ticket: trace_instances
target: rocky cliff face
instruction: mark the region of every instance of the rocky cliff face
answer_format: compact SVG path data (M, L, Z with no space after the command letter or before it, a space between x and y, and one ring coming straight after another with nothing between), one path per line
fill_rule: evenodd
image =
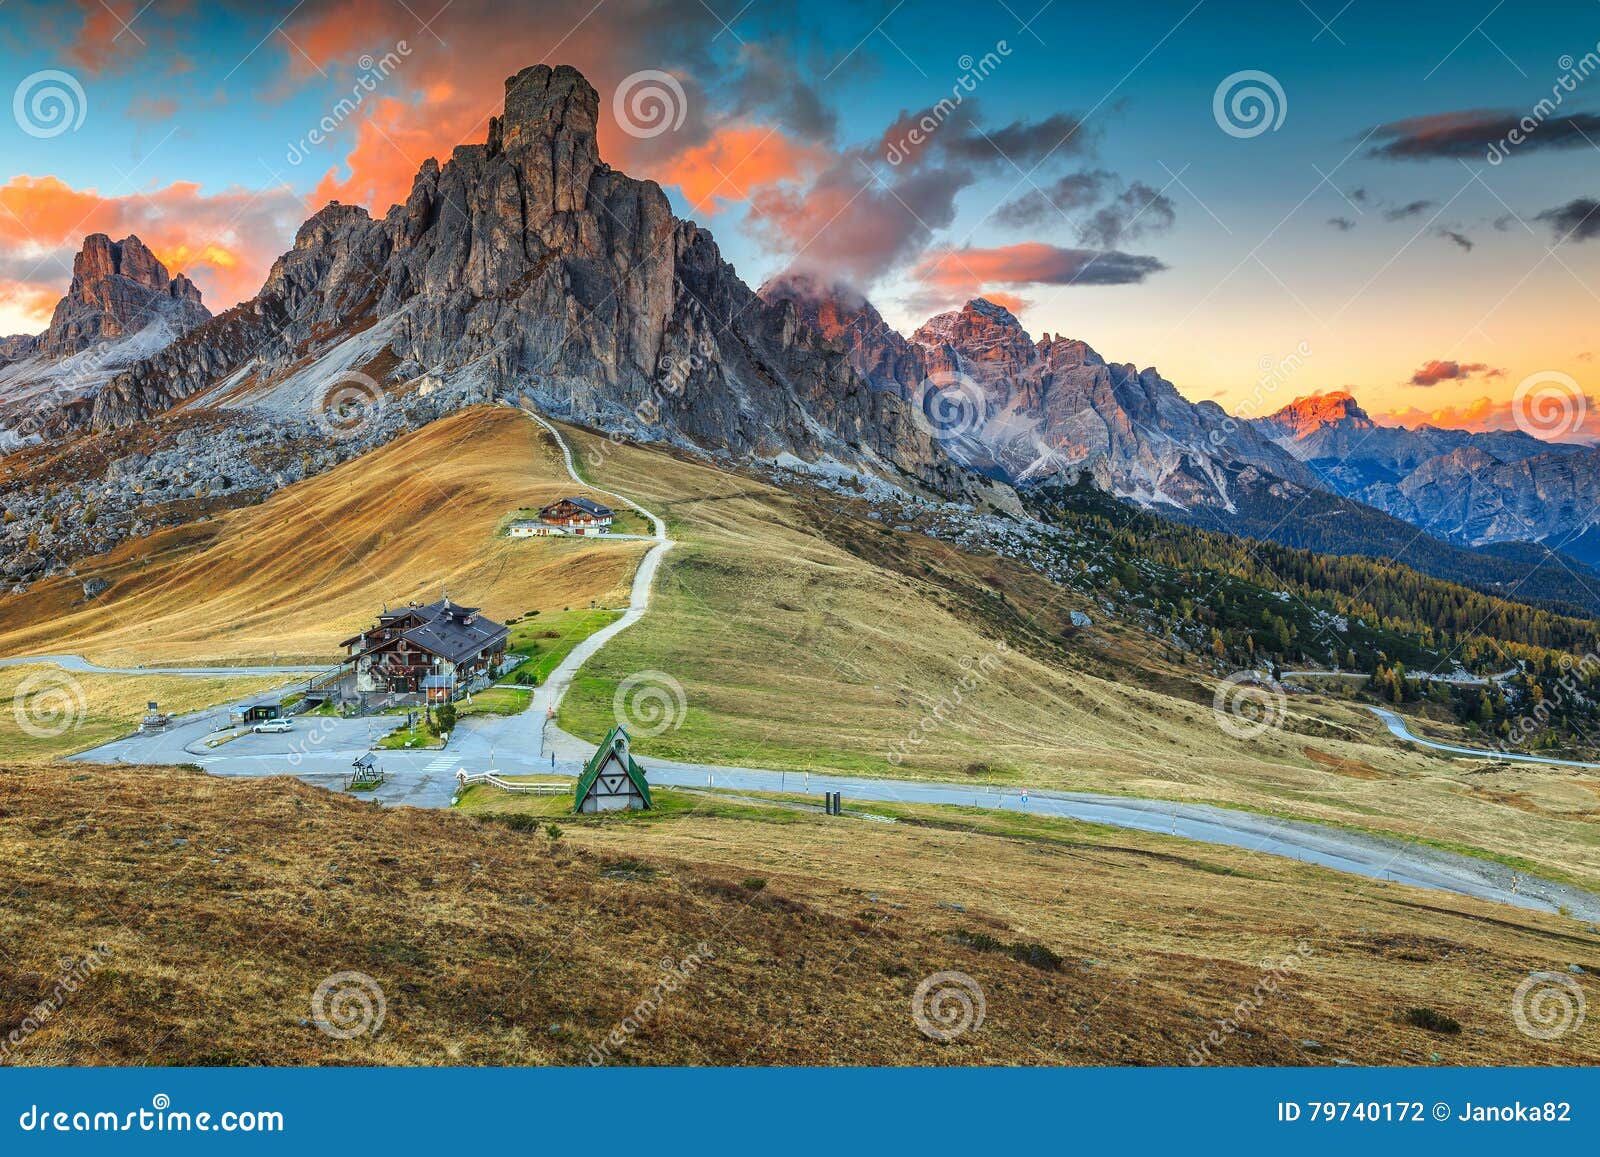
M909 399L926 375L924 352L891 327L866 297L857 290L843 283L829 284L811 274L788 273L767 281L758 291L759 298L778 309L787 304L797 324L811 330L818 338L844 353L855 371L875 388L887 389Z
M181 273L174 277L136 235L118 242L103 234L91 234L74 260L74 276L68 294L58 303L48 330L38 341L36 353L48 358L68 357L99 343L136 334L157 319L165 319L173 331L182 334L209 317L197 288Z
M980 297L959 310L933 317L905 342L871 309L836 291L816 301L816 284L789 281L762 288L769 300L792 293L797 314L847 351L854 365L880 388L899 391L919 409L919 417L957 460L974 469L1011 482L1028 483L1087 472L1103 489L1141 502L1229 507L1229 467L1254 466L1297 484L1317 485L1315 477L1296 460L1212 403L1191 404L1154 370L1108 363L1085 343L1047 334L1036 343L1008 310Z
M39 338L34 335L17 335L0 339L0 365L2 365L31 357L37 352Z
M507 80L504 114L491 120L485 143L458 147L445 163L425 162L405 203L378 221L356 208L331 204L306 223L257 296L118 377L87 407L63 415L63 426L108 429L158 413L176 401L204 392L199 404L315 412L332 384L361 374L385 394L423 389L465 401L524 396L545 411L645 439L663 438L744 455L836 459L949 491L970 485L896 394L875 390L842 350L784 304L763 302L724 262L710 233L674 217L661 188L614 171L600 159L594 139L599 96L575 69L536 66Z
M174 276L135 235L117 242L102 233L88 236L74 263L74 276L68 291L55 308L49 328L41 335L0 339L0 452L65 428L72 413L87 413L101 387L118 374L161 350L211 317L197 288L181 273Z
M1426 460L1396 483L1371 487L1365 498L1370 504L1468 546L1514 541L1536 541L1567 550L1586 562L1600 561L1594 532L1600 525L1600 450L1572 448L1505 461L1477 446L1465 446Z

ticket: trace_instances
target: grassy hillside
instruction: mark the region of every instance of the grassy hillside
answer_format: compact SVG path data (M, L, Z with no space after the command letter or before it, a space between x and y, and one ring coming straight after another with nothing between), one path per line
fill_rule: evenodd
M633 675L681 687L683 708L667 731L637 739L640 752L690 761L1056 787L1221 803L1463 846L1587 881L1600 881L1600 778L1581 771L1452 759L1399 744L1361 707L1333 696L1296 696L1283 703L1280 724L1253 738L1237 738L1220 727L1213 709L1215 678L1196 661L1173 663L1146 633L1104 619L1098 607L1003 558L976 556L854 516L849 503L827 495L803 496L648 449L604 447L590 468L596 482L634 495L666 519L678 546L664 558L652 611L586 666L561 708L564 727L597 740L612 720L616 687ZM1091 629L1074 629L1067 616L1084 607L1099 620ZM577 443L599 452L603 445L579 432Z
M182 770L32 767L0 773L0 848L12 893L0 912L0 1037L19 1030L69 967L79 983L5 1058L13 1064L583 1064L616 1031L607 1063L1180 1064L1270 976L1276 989L1212 1048L1212 1063L1578 1064L1600 1060L1600 1027L1593 1022L1552 1043L1524 1038L1510 1020L1511 995L1531 970L1600 965L1600 937L1574 932L1569 921L1348 877L1248 853L1062 823L995 832L967 828L962 815L888 825L719 801L659 822L565 822L559 839L449 812L390 810L287 780L229 781ZM965 973L983 991L984 1022L944 1045L918 1031L911 1006L924 979L945 972ZM384 1008L378 1028L339 1040L316 1027L311 998L325 980L353 973L334 985ZM1406 1022L1413 1007L1454 1018L1461 1032L1432 1032ZM662 992L663 961L678 965L678 981ZM356 999L322 1007L358 1014Z
M1218 726L1212 673L1023 566L867 521L848 499L790 491L654 449L611 446L578 431L574 436L595 482L635 495L666 518L679 545L665 556L652 611L587 664L562 709L566 727L597 739L614 720L614 695L624 680L663 685L672 711L665 731L635 727L641 753L697 761L1091 790L1210 802L1367 828L1481 851L1561 877L1600 882L1600 777L1577 770L1451 759L1397 744L1368 712L1333 696L1296 696L1284 702L1277 726L1243 739ZM644 544L508 539L494 533L507 512L568 490L550 437L521 414L481 408L456 415L255 507L127 546L98 568L114 585L87 605L77 579L40 584L24 596L0 599L0 653L76 650L122 662L330 657L332 644L365 623L381 602L434 594L441 586L501 617L618 605ZM563 619L539 615L517 625L533 647ZM1070 624L1075 608L1095 615L1091 629Z
M0 655L80 652L101 663L328 661L336 656L338 642L368 624L382 605L439 597L441 589L498 617L626 601L626 587L645 543L503 538L496 533L509 513L575 491L547 437L526 418L502 408L479 407L455 414L348 464L279 492L263 504L124 544L104 559L80 566L79 575L36 583L26 594L0 596ZM109 580L111 588L90 603L83 600L82 583L93 576Z

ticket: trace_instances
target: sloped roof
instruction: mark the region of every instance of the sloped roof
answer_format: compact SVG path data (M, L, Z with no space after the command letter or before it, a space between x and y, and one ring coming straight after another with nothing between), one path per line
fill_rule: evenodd
M442 614L430 621L406 631L400 636L407 641L453 663L461 663L475 657L507 637L507 627L490 620L479 618L466 619Z
M419 620L418 624L401 632L398 637L450 662L459 663L470 660L506 638L509 631L504 625L478 615L478 609L454 604L446 598L424 606L402 608L379 615L379 627L413 617ZM368 649L367 653L381 648L394 640L385 640ZM346 646L365 638L364 634L340 645Z
M614 756L621 762L619 750L628 747L626 731L620 725L613 726L586 765L576 784L574 800L574 812L579 809L584 799L592 788L601 771ZM626 772L630 781L639 792L647 809L653 808L653 802L644 771L632 758L630 753L626 759Z
M613 511L604 505L584 497L564 497L540 509L542 514L565 505L571 505L593 516L600 517L613 517Z

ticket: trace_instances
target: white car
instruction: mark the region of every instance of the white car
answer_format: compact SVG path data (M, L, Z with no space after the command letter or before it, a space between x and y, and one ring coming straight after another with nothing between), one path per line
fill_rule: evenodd
M293 724L291 720L283 718L269 720L255 724L250 730L254 733L281 733L293 730Z

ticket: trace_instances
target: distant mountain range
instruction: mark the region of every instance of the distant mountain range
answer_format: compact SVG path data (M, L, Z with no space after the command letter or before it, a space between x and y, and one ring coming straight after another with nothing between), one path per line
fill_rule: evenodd
M137 238L88 238L70 286L45 334L0 339L0 449L153 423L175 408L280 427L319 416L354 387L393 412L425 398L429 414L490 398L523 399L551 414L640 440L664 440L711 453L872 473L903 485L1019 511L1013 488L1087 479L1104 491L1185 521L1328 552L1384 554L1438 575L1528 597L1600 607L1600 575L1524 541L1585 543L1600 483L1596 452L1551 446L1522 435L1380 428L1345 394L1302 399L1267 419L1236 420L1212 402L1189 403L1156 369L1108 361L1084 342L1046 333L1035 341L1008 310L981 297L926 321L908 338L891 328L863 294L812 275L786 274L752 292L699 225L675 218L660 187L609 168L596 150L597 93L575 69L539 65L507 79L503 116L491 118L486 139L422 164L407 200L377 219L358 207L330 203L305 222L255 297L213 318L186 277L169 272Z
M1259 430L1320 475L1326 488L1368 504L1451 541L1475 547L1518 542L1538 542L1593 563L1600 558L1600 449L1543 441L1520 431L1470 432L1426 426L1411 429L1376 424L1347 392L1337 392L1297 399L1274 414L1254 421Z

